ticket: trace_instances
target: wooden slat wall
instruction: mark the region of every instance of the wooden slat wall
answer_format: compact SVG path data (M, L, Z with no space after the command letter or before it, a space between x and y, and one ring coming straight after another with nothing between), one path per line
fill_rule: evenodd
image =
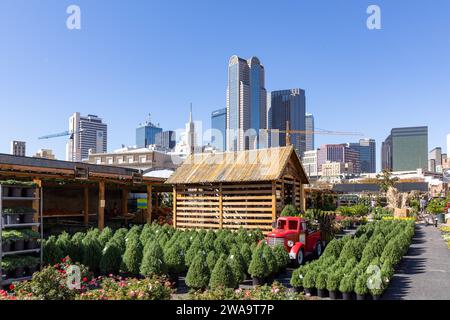
M260 229L264 232L269 232L272 228L272 183L258 183L256 184L220 184L212 186L196 185L190 185L188 186L178 185L176 189L176 225L180 228L196 228L217 229L221 228L238 229L241 227L248 229Z

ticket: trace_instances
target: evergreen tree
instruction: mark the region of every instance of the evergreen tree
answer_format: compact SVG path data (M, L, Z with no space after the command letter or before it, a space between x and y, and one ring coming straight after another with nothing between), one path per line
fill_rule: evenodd
M150 245L146 245L144 253L142 262L140 268L140 274L144 276L162 275L167 273L167 267L164 260L164 256L163 251L158 241L153 241Z
M198 290L204 289L208 286L209 280L210 275L208 267L205 260L205 255L203 252L199 252L195 257L192 262L189 268L186 278L186 282L187 286L193 289Z
M216 251L209 251L209 252L206 259L209 271L212 272L214 268L218 258L218 255L214 252Z
M166 263L167 267L169 273L173 274L177 274L182 273L185 269L185 264L184 255L183 251L173 244L172 246L167 249L166 250L164 254L164 259Z
M209 285L211 289L226 288L234 288L237 286L237 282L236 282L232 271L227 261L226 255L222 254L216 264L214 268L210 278Z
M228 259L228 263L230 267L233 274L235 283L238 284L242 282L245 278L246 270L245 263L237 247L235 247L231 249L229 258Z
M240 252L243 259L246 267L245 270L248 270L252 257L252 252L250 246L246 243L244 243L241 247Z
M83 251L82 259L82 263L90 269L91 271L96 272L99 270L99 266L102 254L102 247L98 239L99 233L92 232L88 232L86 236L82 241L82 253Z
M138 275L140 270L140 265L143 258L143 252L142 245L140 241L138 236L134 235L127 239L125 252L123 256L122 265L123 270L133 275Z
M257 278L263 278L269 275L269 268L267 264L267 260L264 257L264 253L263 255L264 248L262 244L257 246L252 255L252 259L249 266L248 271L248 272L252 277Z
M99 237L99 241L102 247L103 249L111 238L112 238L114 234L111 228L107 227L105 228L104 228Z
M277 262L278 268L279 271L284 270L289 263L290 261L289 255L283 245L278 245L274 247L273 252Z
M109 240L102 252L100 263L100 272L105 275L112 274L116 274L120 271L120 267L122 259L122 254L118 242L113 240Z
M266 259L268 267L268 273L269 275L274 274L278 272L278 264L275 256L273 253L272 248L267 245L263 245L263 254L265 259Z

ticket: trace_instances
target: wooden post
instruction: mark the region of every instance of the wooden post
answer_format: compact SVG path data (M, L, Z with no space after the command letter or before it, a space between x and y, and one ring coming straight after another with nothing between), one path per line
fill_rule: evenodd
M152 220L152 208L153 210L152 201L152 185L147 185L147 223L150 224L151 224Z
M275 222L277 218L277 200L276 187L276 183L274 180L272 183L272 218L273 222Z
M286 198L285 200L285 184L284 177L282 178L281 193L281 201L282 207L283 209L286 203L285 202Z
M292 196L293 205L296 207L297 207L297 193L296 191L297 185L296 183L297 181L294 177L293 181Z
M158 192L155 192L155 210L158 211L159 207L159 196Z
M177 190L175 184L173 187L173 220L173 227L176 228L177 226Z
M122 190L122 216L124 216L128 214L128 200L129 190L125 188L123 189Z
M88 226L89 222L89 188L90 187L86 186L84 188L84 194L83 213L83 217L84 225L87 226Z
M44 208L41 208L40 207L42 195L41 189L42 187L42 181L39 179L33 179L33 181L37 186L35 195L36 199L32 201L32 207L35 213L34 214L33 219L35 223L40 223L39 219L39 215L40 209L42 210L42 216L43 214ZM34 232L35 231L39 231L37 227L33 227ZM43 226L40 227L43 228Z
M219 228L222 229L223 227L223 191L222 184L220 184L219 189Z
M106 204L105 199L105 182L100 180L99 185L99 194L98 199L99 197L98 210L98 228L99 230L103 230L105 225L105 208Z
M306 211L306 197L305 188L301 181L300 182L300 210L305 211Z

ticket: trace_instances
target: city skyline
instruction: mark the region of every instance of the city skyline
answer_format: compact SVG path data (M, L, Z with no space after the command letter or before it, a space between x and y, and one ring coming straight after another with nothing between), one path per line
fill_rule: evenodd
M428 125L429 129L429 148L445 147L445 139L450 130L442 119L448 118L450 97L448 76L450 45L442 41L449 26L444 14L450 7L449 2L439 1L439 6L401 1L394 3L378 1L383 13L383 30L369 31L365 26L367 5L336 4L323 2L289 1L290 10L283 19L277 18L269 25L262 22L273 18L269 4L258 4L259 18L243 13L254 5L252 1L238 2L243 11L234 13L243 22L238 26L229 25L223 14L230 4L216 3L213 10L205 1L189 4L179 3L175 12L171 1L148 4L135 4L125 7L104 1L78 1L84 16L81 31L70 31L65 28L65 4L54 6L33 0L25 3L7 2L0 16L0 34L8 45L0 55L2 69L11 71L0 74L0 86L4 91L0 96L0 104L11 118L20 118L21 126L5 117L1 119L0 152L7 153L10 140L26 141L29 155L40 149L53 149L59 160L64 158L66 138L38 142L37 137L66 129L66 118L74 112L99 114L109 126L108 144L111 150L134 143L134 127L150 111L166 129L183 128L191 100L196 109L196 119L203 122L205 131L209 126L211 106L225 107L226 63L232 54L248 57L257 55L265 65L267 92L290 87L303 87L308 93L307 112L315 114L316 127L332 130L360 131L377 141L377 161L380 157L381 143L391 128ZM351 142L351 137L316 136L316 145ZM266 39L273 36L284 45L283 50L273 47ZM259 31L253 38L237 31L243 28ZM413 24L409 23L411 17L422 17L424 11L429 14ZM204 27L210 24L217 26L218 35ZM32 27L35 20L40 20L41 29L37 31ZM292 33L279 32L287 28L297 31ZM104 16L104 5L110 9L108 16ZM186 11L191 14L189 19L183 16ZM178 94L172 94L175 86Z

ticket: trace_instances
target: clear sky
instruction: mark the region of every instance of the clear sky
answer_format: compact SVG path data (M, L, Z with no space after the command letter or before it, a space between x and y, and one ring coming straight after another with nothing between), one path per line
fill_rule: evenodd
M109 150L114 150L122 144L133 145L135 140L135 127L151 113L152 120L166 129L181 129L187 121L190 101L194 106L194 118L210 126L210 112L226 105L227 63L233 53L246 58L254 55L260 58L266 69L266 86L268 91L296 87L305 88L307 95L307 111L315 115L317 127L330 130L359 131L377 140L378 162L381 144L393 126L429 125L429 150L438 145L445 148L445 138L450 129L450 1L380 0L277 0L177 0L120 0L2 0L0 7L0 152L8 153L10 139L27 140L28 155L32 155L40 148L53 148L59 158L64 158L66 138L43 141L36 140L38 136L68 130L68 116L75 111L100 115L109 125ZM382 30L371 31L366 28L366 10L369 4L378 4L382 11ZM71 3L81 7L81 30L66 29L67 8ZM317 144L347 142L358 138L335 136L317 136Z

